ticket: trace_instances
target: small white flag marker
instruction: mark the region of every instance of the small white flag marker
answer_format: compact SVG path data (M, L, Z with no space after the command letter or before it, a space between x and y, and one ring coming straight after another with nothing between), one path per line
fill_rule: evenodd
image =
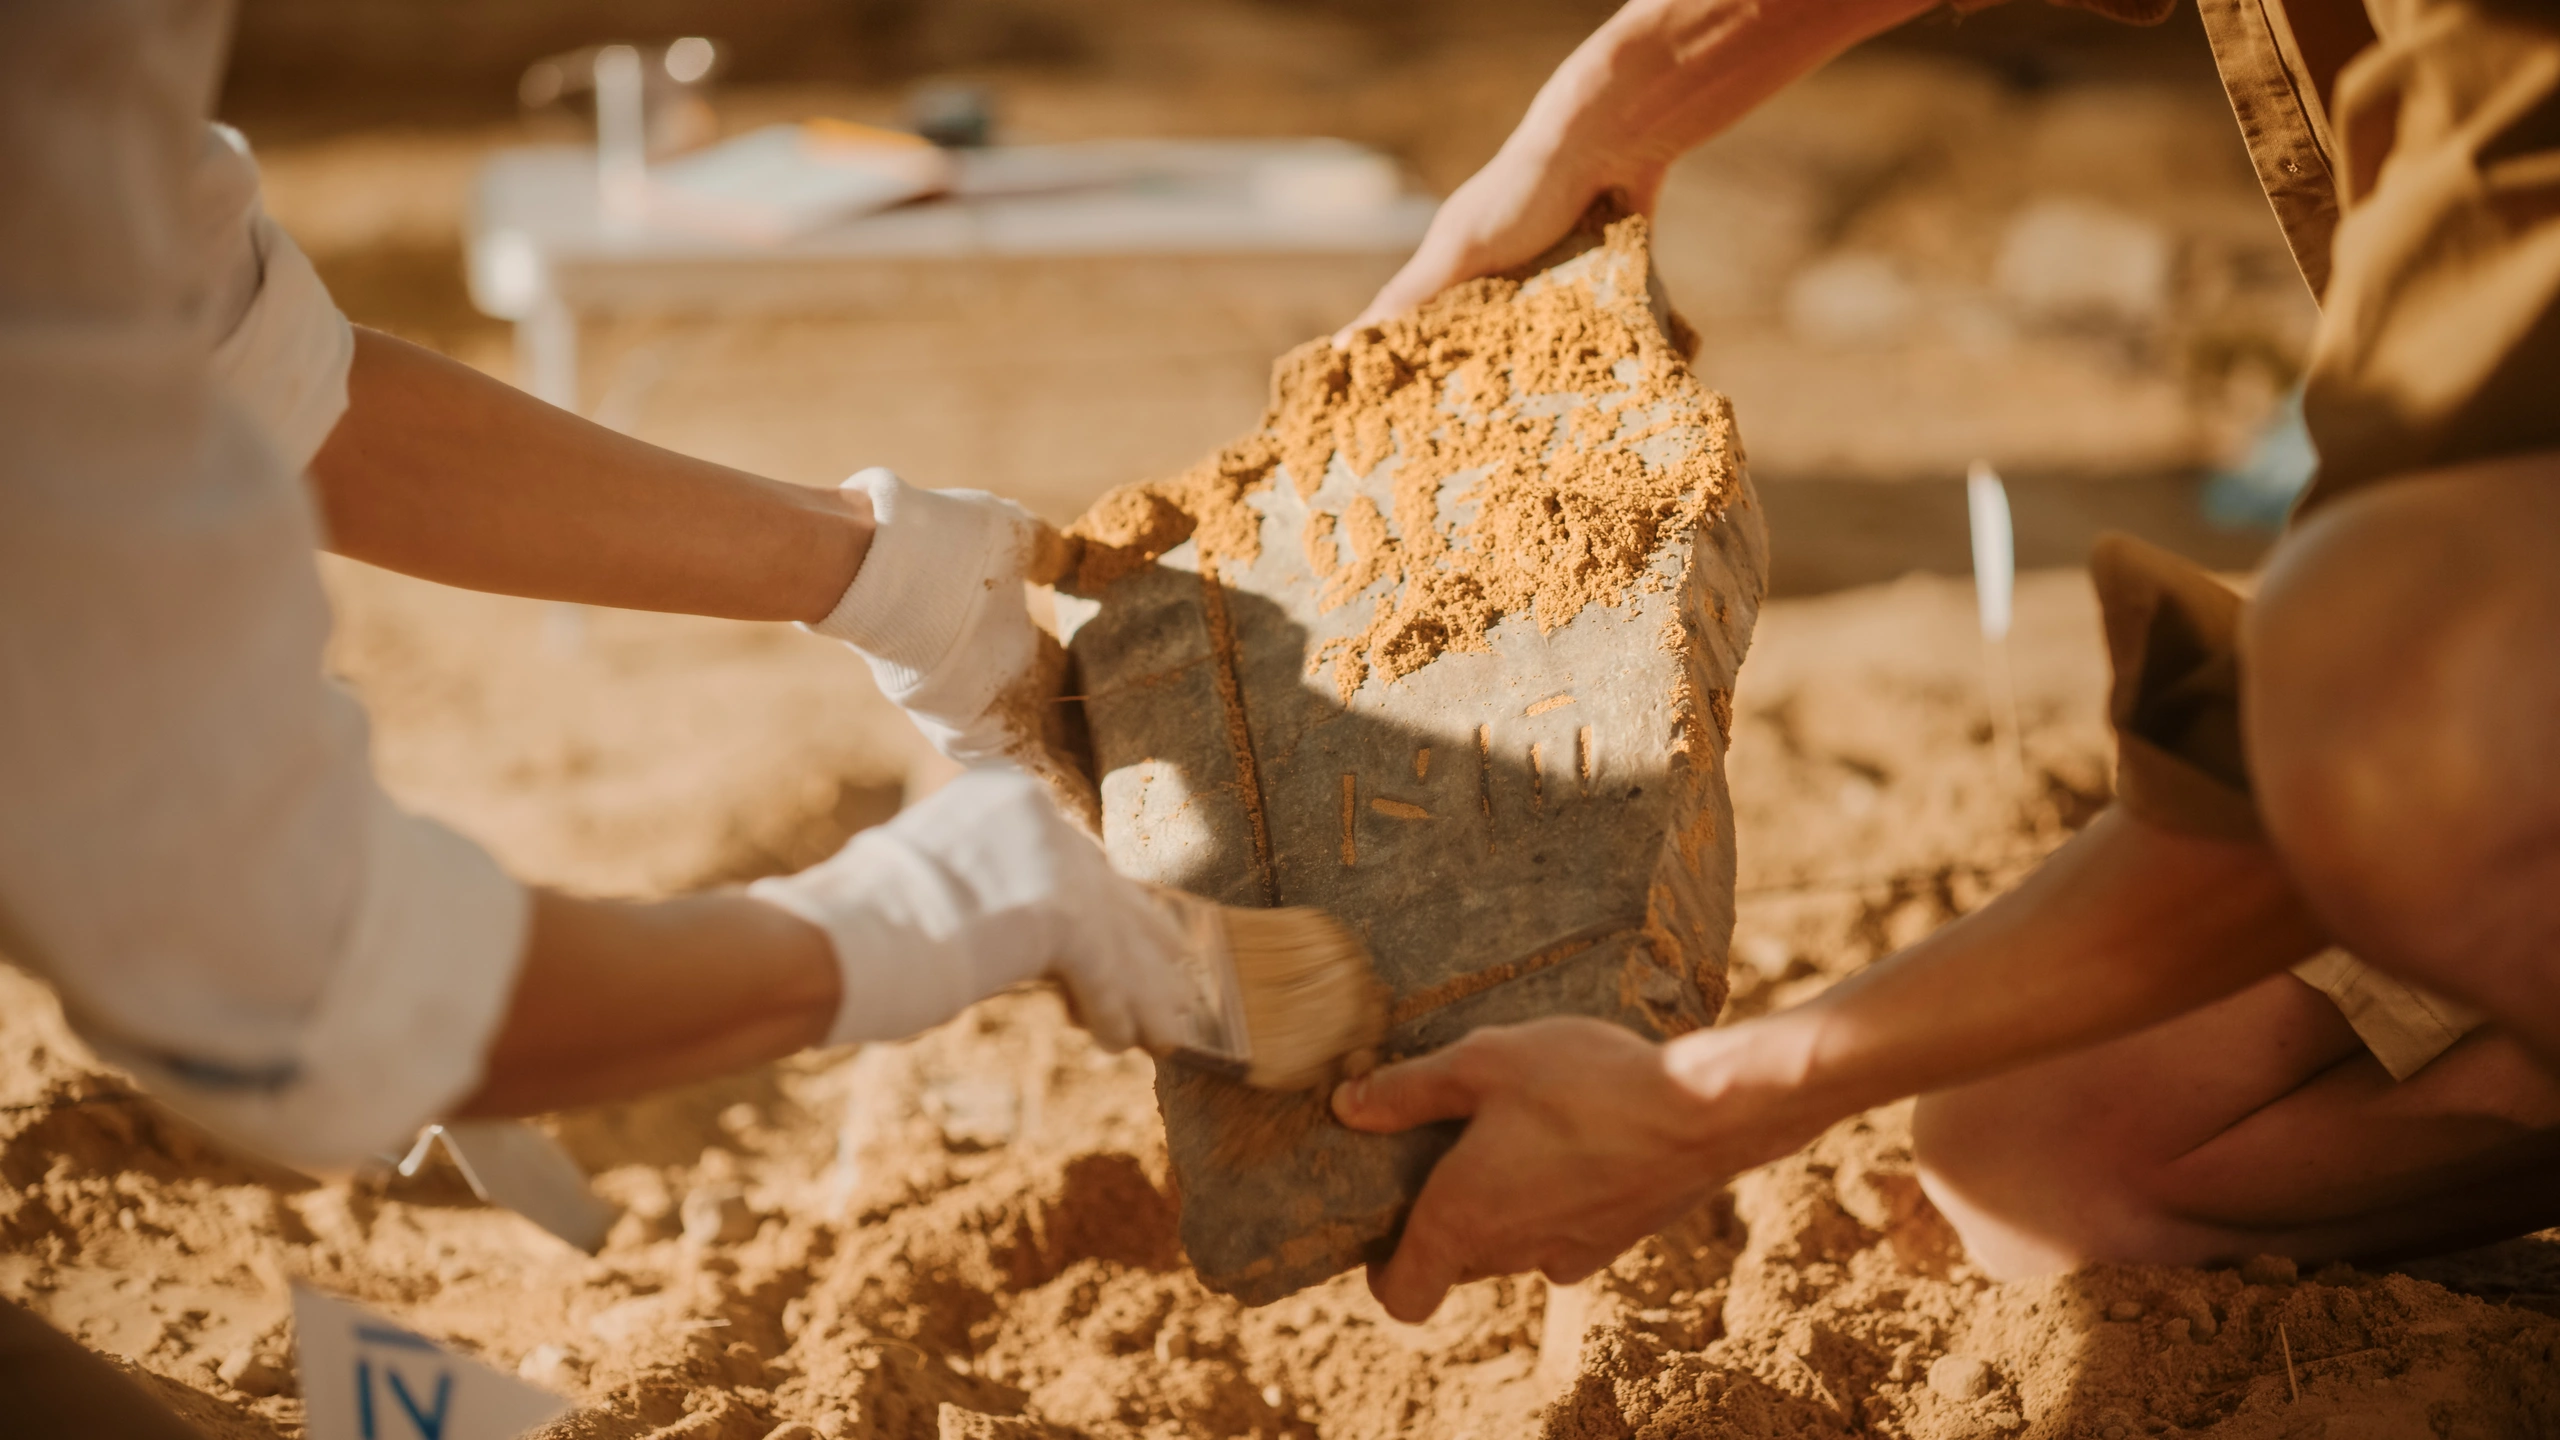
M305 1408L305 1433L312 1440L511 1440L567 1411L569 1402L441 1346L367 1310L296 1284L292 1291L297 1357Z
M516 1212L592 1256L601 1249L619 1212L593 1194L578 1164L555 1139L519 1120L445 1121L427 1126L397 1168L402 1177L415 1177L440 1143L478 1199Z
M2006 644L2013 620L2016 561L2012 516L2004 483L1988 461L1975 460L1968 471L1967 494L1979 622L1983 637L1995 732L2005 727L2007 743L2003 747L2009 761L2019 804L2025 804L2029 781L2021 723Z
M1975 460L1969 470L1967 488L1974 572L1981 629L1988 642L2004 641L2012 625L2015 567L2014 529L2007 494L2001 478L1987 461Z

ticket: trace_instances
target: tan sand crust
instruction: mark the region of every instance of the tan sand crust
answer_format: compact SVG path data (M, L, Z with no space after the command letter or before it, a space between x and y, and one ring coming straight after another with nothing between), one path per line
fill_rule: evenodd
M1330 667L1346 703L1371 671L1401 678L1449 651L1483 653L1503 616L1526 613L1550 633L1592 605L1617 606L1635 588L1660 583L1642 571L1664 535L1692 529L1720 503L1709 446L1665 467L1645 464L1643 442L1694 419L1694 392L1681 353L1640 308L1593 307L1562 286L1524 292L1524 277L1496 277L1457 286L1414 312L1353 334L1342 348L1323 338L1296 348L1275 367L1272 408L1257 431L1170 480L1126 486L1107 495L1067 533L1083 543L1069 587L1087 595L1195 535L1204 563L1250 563L1260 552L1259 518L1245 502L1283 465L1304 500L1314 497L1335 457L1360 475L1395 457L1393 522L1363 495L1340 517L1314 510L1301 535L1311 569L1327 582L1321 608L1329 613L1384 579L1397 585L1358 636L1312 658ZM1611 251L1639 254L1647 245L1646 221L1628 216L1606 226ZM1593 397L1568 414L1543 413L1517 399L1562 391ZM1483 473L1463 494L1473 515L1457 519L1444 487L1471 469Z

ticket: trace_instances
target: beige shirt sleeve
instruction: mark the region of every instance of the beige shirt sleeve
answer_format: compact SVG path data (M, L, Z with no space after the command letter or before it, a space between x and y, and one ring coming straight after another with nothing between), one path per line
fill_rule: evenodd
M2225 82L2270 198L2323 305L2306 379L2305 413L2321 462L2305 507L2365 485L2501 456L2560 452L2560 11L2515 0L2201 0ZM2221 836L2253 833L2255 814L2238 727L2240 598L2189 563L2116 536L2092 557L2116 675L2111 707L2119 738L2119 792L2128 808L2170 827ZM2323 70L2304 59L2303 35L2323 39L2310 49L2334 58L2356 45L2335 71L2333 104L2320 104ZM2167 10L2166 0L2064 0L2132 19Z
M2372 0L2367 7L2379 37L2341 70L2329 121L2341 153L2337 178L2341 215L2306 384L2305 415L2321 461L2306 506L2393 476L2560 448L2560 7L2513 0Z
M0 708L0 953L51 982L77 1030L172 1105L216 1132L291 1163L328 1167L389 1148L473 1088L512 987L527 924L526 894L472 843L392 805L371 777L364 713L320 669L330 618L314 564L317 511L297 468L343 407L343 368L301 391L257 378L324 349L336 311L285 300L279 249L208 242L206 111L218 72L223 7L21 0L0 12L0 287ZM218 379L216 350L235 340L244 379Z

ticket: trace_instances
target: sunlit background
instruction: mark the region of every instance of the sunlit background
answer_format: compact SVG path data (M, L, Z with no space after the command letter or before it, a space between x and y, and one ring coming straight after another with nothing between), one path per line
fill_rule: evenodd
M1991 458L2016 482L2113 481L2106 504L2173 528L2187 520L2158 488L2242 462L2297 368L2314 312L2248 166L2192 14L2152 31L2025 3L1962 20L1936 15L1849 56L1680 164L1661 202L1659 250L1675 298L1706 337L1699 370L1734 399L1762 482L1953 481L1972 458ZM526 108L519 84L535 60L599 42L710 36L725 62L704 92L720 132L817 115L897 125L916 116L919 93L963 83L983 96L1000 143L1150 136L1336 136L1384 151L1418 191L1443 195L1491 154L1546 73L1611 7L1586 2L1374 5L1319 0L764 0L750 5L256 0L244 7L225 111L259 144L274 205L352 314L506 375L513 364L506 325L474 311L462 282L473 173L505 147L592 134L583 96ZM1156 263L1079 264L1066 284L1016 266L963 287L882 292L775 320L627 310L587 320L579 400L588 413L643 437L813 484L883 461L930 483L997 487L1064 519L1107 484L1176 467L1252 421L1275 352L1349 318L1392 262L1358 257L1188 273ZM1781 541L1781 586L1820 586L1836 566L1810 534Z

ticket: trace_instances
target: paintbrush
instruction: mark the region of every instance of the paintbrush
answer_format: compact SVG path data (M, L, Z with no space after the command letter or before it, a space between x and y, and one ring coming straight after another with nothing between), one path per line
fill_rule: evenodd
M1150 887L1185 933L1185 960L1198 991L1192 1037L1168 1052L1184 1061L1260 1089L1310 1090L1369 1068L1386 1028L1388 994L1361 939L1324 911L1303 907L1256 909L1227 906L1165 887ZM1034 584L1055 585L1075 570L1086 541L1035 521L1025 577Z
M1193 1035L1170 1052L1182 1060L1260 1089L1308 1090L1369 1068L1386 1030L1387 993L1360 938L1324 911L1308 908L1252 909L1226 906L1181 892L1154 886L1156 894L1184 931L1186 961L1200 990Z

